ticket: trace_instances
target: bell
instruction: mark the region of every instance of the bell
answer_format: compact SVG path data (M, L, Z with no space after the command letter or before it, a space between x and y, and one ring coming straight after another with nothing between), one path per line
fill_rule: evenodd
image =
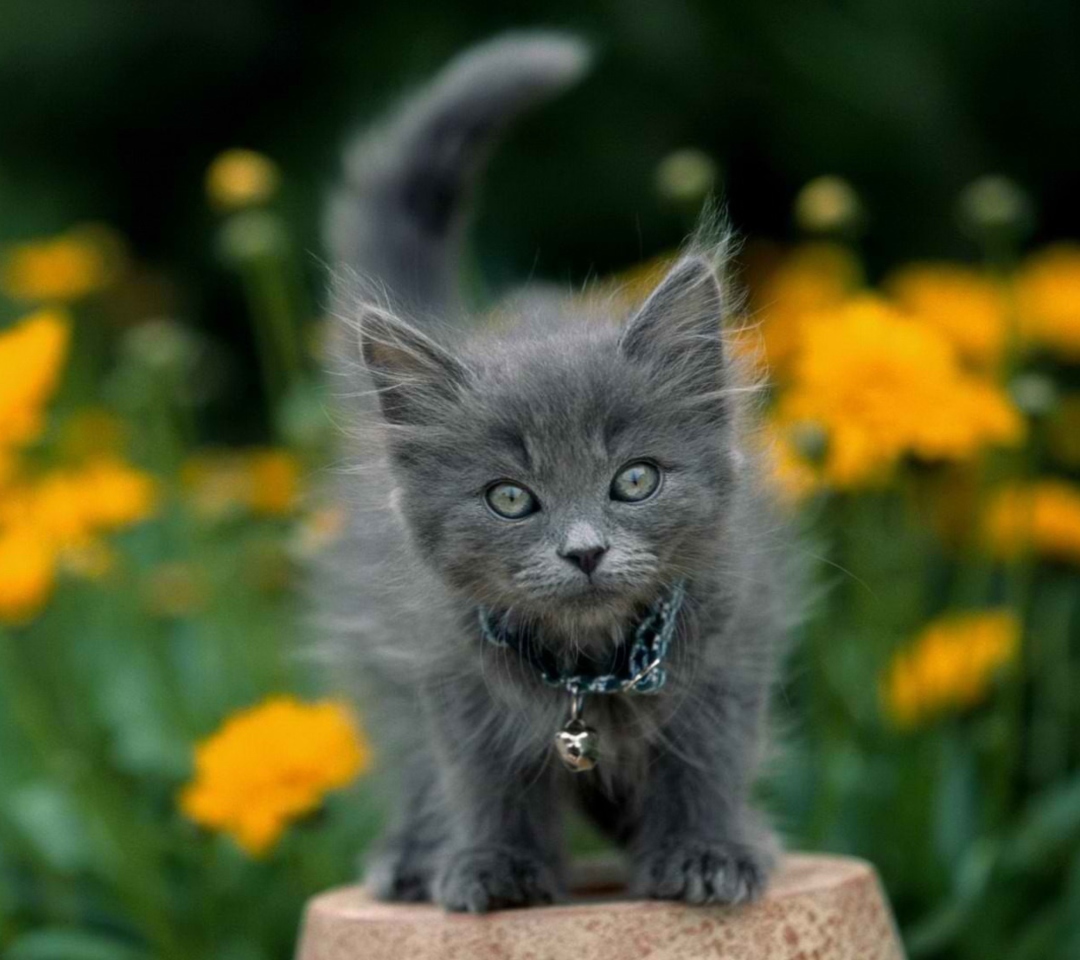
M558 732L555 738L556 749L565 766L571 771L577 773L589 771L596 767L599 759L599 737L596 730L586 725L581 719L574 717Z

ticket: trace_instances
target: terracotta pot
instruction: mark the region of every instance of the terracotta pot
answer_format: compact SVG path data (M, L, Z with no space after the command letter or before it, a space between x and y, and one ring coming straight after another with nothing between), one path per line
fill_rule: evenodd
M696 907L664 902L620 899L609 868L586 864L578 898L570 904L499 912L484 916L450 915L432 905L381 904L368 897L362 887L346 887L317 896L307 906L297 960L627 960L704 960L709 957L755 960L903 960L904 954L878 880L871 866L855 859L818 856L788 855L763 902L743 907Z

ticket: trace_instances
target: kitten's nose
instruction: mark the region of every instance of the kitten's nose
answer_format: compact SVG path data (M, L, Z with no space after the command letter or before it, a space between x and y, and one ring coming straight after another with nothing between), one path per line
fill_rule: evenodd
M579 567L587 576L591 576L600 563L607 550L605 546L591 546L566 550L560 556Z

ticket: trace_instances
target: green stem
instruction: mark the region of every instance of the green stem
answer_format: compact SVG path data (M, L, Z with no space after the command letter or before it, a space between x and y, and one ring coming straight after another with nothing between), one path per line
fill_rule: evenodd
M1029 775L1040 787L1049 784L1067 773L1069 761L1069 739L1072 692L1069 666L1070 658L1069 644L1072 623L1078 601L1072 584L1057 582L1047 584L1041 601L1032 612L1032 623L1030 633L1033 692L1031 706L1033 715L1029 731Z
M167 960L185 960L185 954L175 934L171 919L157 893L164 874L153 861L158 845L152 832L124 813L129 806L121 788L109 781L107 764L87 761L80 751L81 763L72 763L73 744L58 726L47 697L39 691L30 671L24 669L15 636L0 630L0 676L4 681L10 712L50 776L65 787L78 799L91 820L104 827L111 846L122 853L122 861L112 876L117 895L132 913L159 956Z
M261 256L244 263L241 269L246 295L255 326L264 376L271 395L278 401L298 384L304 373L294 286L290 279L289 265L282 258Z

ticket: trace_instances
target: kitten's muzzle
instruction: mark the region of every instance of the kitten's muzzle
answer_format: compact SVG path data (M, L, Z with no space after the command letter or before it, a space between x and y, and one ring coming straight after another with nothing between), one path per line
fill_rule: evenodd
M600 564L607 551L607 546L595 546L576 548L560 552L561 557L577 567L587 576L591 576Z

